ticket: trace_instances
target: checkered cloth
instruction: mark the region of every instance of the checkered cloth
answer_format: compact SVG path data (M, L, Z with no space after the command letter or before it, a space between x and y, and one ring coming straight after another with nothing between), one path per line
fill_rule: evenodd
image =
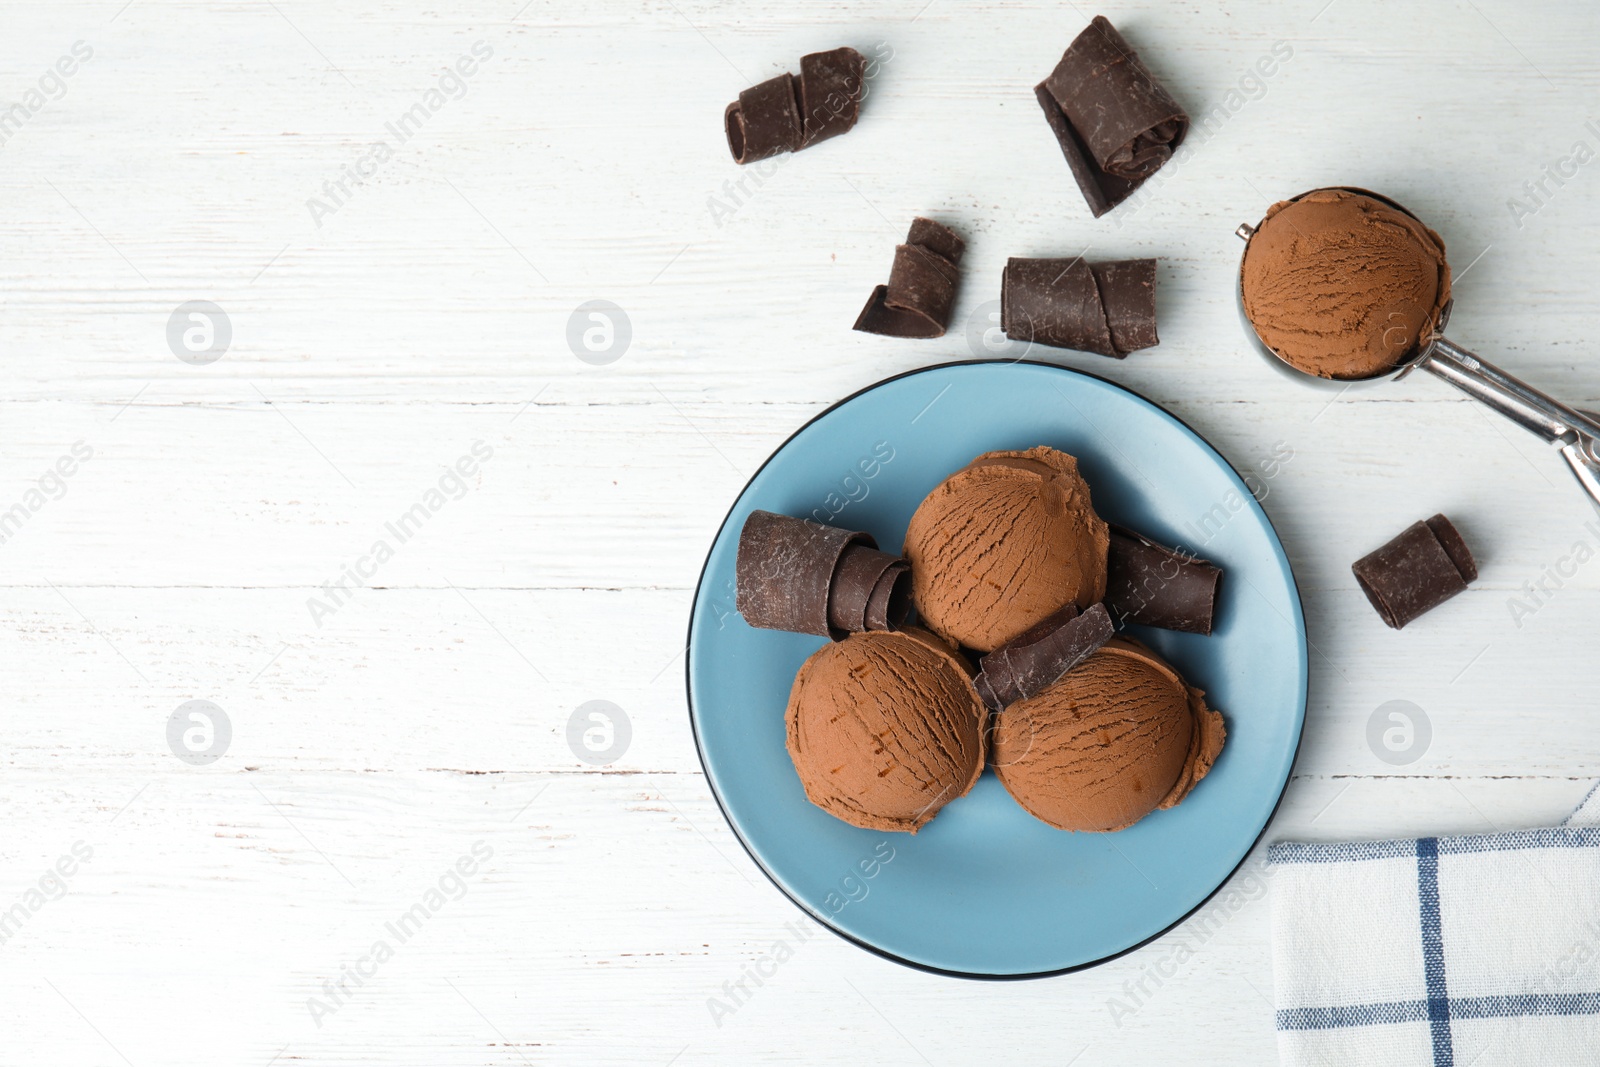
M1286 1067L1414 1065L1433 1067L1600 1064L1600 796L1593 790L1576 812L1559 827L1488 835L1342 844L1281 843L1271 846L1274 964L1280 1055Z

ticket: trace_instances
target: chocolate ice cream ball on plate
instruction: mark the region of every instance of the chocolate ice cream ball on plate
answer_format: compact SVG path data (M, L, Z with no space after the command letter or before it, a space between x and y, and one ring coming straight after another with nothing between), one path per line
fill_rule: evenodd
M969 793L984 766L984 727L988 713L971 682L971 668L956 651L928 632L909 627L901 631L864 631L824 646L806 660L795 678L786 710L787 749L809 800L845 822L867 829L916 832L950 802Z
M1106 595L1108 526L1094 511L1089 490L1072 455L1042 445L1023 451L986 452L938 485L920 504L908 525L904 553L912 564L912 598L927 627L954 643L982 652L992 651L1070 603L1086 609Z
M1063 830L1112 831L1129 827L1156 809L1176 806L1210 770L1223 746L1225 730L1221 715L1206 706L1201 691L1187 685L1178 673L1148 648L1128 638L1115 638L1043 691L1007 708L996 717L990 759L1001 782L1022 807L1045 823Z

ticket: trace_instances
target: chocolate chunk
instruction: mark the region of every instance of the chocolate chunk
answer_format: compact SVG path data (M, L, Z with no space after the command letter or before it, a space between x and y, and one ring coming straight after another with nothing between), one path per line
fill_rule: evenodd
M987 705L997 711L1044 690L1109 640L1114 632L1111 619L1104 605L1097 603L1081 614L1070 604L1021 635L982 658L975 686Z
M786 73L741 92L738 100L725 109L725 129L732 157L741 165L805 147L849 131L858 119L864 84L865 60L855 49L845 47L801 57L799 79Z
M1162 545L1124 527L1111 526L1105 603L1120 620L1184 632L1210 634L1213 627L1216 595L1223 571L1209 562Z
M1008 337L1063 348L1092 352L1116 358L1158 344L1155 311L1156 260L1148 259L1089 264L1081 258L1012 259L1007 262L1002 281L1001 327Z
M1038 101L1092 213L1100 217L1128 197L1167 161L1183 140L1189 128L1189 118L1109 21L1099 15L1071 44L1050 76L1034 90Z
M959 262L964 250L964 241L948 228L930 219L916 217L911 225L906 243L897 246L888 284L876 287L852 328L859 331L904 338L934 338L945 334L955 299Z
M872 599L885 576L897 566L909 570L903 560L857 542L846 547L830 579L828 610L830 629L836 633L861 632L870 629L889 630L888 610L893 584L892 578L882 594L881 614L875 614ZM877 620L881 625L870 625Z
M1353 564L1351 569L1364 592L1387 625L1396 630L1466 589L1468 583L1478 577L1477 565L1458 531L1444 514L1414 523L1395 538Z

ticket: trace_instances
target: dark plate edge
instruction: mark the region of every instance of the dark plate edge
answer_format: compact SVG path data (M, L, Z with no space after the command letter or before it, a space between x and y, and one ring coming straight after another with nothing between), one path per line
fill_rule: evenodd
M1232 870L1188 912L1148 938L1099 959L1053 970L1010 974L975 973L942 968L907 959L851 935L815 913L793 895L768 871L732 820L708 769L695 714L690 672L695 621L711 553L743 495L768 464L804 430L839 407L872 390L897 380L951 367L993 364L1016 364L1036 366L1095 379L1130 394L1168 415L1200 440L1238 478L1238 472L1214 444L1177 415L1137 391L1098 374L1039 360L972 359L951 361L910 370L874 382L833 403L801 424L766 458L738 492L713 537L697 579L686 636L684 681L686 702L698 760L709 789L725 821L750 859L773 886L803 913L840 938L882 958L925 973L981 981L1020 981L1047 978L1086 970L1115 960L1161 939L1207 905L1239 871L1259 847L1280 808L1301 749L1309 692L1309 674L1302 681L1300 725L1289 770L1274 806L1255 839ZM1289 572L1301 618L1302 663L1310 664L1303 600L1290 563ZM1253 493L1250 498L1283 551L1281 536Z

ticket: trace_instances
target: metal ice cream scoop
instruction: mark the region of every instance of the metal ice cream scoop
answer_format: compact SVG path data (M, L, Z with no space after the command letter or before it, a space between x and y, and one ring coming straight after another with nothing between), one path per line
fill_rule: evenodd
M1444 380L1557 447L1592 503L1600 510L1600 415L1571 408L1441 336L1452 306L1444 306L1437 329L1422 340L1395 365L1360 378L1327 379L1299 369L1265 343L1246 313L1243 295L1243 257L1236 289L1238 311L1248 340L1273 367L1301 381L1342 390L1390 377L1397 381L1419 367ZM1416 215L1390 198L1356 187L1335 187L1379 201L1416 220ZM1248 245L1259 227L1242 223L1235 232ZM1316 190L1291 198L1297 200Z

